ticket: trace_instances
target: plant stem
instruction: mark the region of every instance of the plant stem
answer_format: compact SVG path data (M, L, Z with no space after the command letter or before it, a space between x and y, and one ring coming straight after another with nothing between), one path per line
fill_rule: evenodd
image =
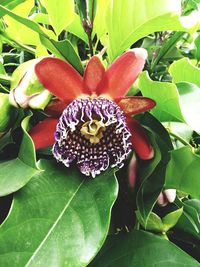
M94 2L93 0L92 9L92 17L90 20L89 9L89 2L90 1L86 0L86 20L85 22L86 24L84 28L85 28L85 31L88 37L89 47L91 57L92 57L94 53L93 52L92 36L93 26L94 6Z
M188 146L192 147L188 142L178 135L174 133L169 131L169 134L179 141L186 146Z

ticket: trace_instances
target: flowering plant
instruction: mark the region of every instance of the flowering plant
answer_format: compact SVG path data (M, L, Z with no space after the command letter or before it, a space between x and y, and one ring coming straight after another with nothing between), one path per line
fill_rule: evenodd
M183 264L194 267L199 265L199 247L200 215L199 138L200 134L199 117L200 86L199 73L199 1L167 1L138 0L81 1L66 0L58 1L46 0L4 1L0 4L0 42L1 46L0 69L0 168L0 266L16 267L33 266L77 267L86 266L171 266L176 267Z

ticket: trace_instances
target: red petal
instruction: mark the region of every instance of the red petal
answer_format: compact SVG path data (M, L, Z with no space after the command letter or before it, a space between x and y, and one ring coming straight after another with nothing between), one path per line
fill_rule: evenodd
M99 85L98 84L97 93L98 95L102 94L106 94L110 95L113 99L116 98L124 96L135 80L144 67L145 61L147 57L147 53L145 49L141 48L137 48L130 50L121 55L120 57L115 60L105 73L103 78Z
M68 103L61 101L57 99L53 100L45 109L45 113L50 116L56 118L60 117L60 115L61 115L63 111L67 106L70 102Z
M83 93L83 83L81 75L68 63L60 59L51 57L48 57L43 59L38 63L36 64L35 69L36 74L41 83L43 84L45 88L49 90L52 94L56 96L63 101L69 101L70 99L74 99Z
M85 86L89 89L91 93L96 93L96 89L98 85L102 79L105 72L105 69L101 61L98 56L93 56L89 61L86 68L84 75L84 80Z
M140 96L129 96L131 97L126 97L119 99L121 100L116 101L117 103L121 108L127 115L133 115L142 112L144 112L153 108L156 104L157 103L153 100L149 98Z
M44 148L53 144L54 144L55 140L54 137L54 133L56 129L56 126L58 122L58 119L47 118L39 123L30 130L29 134L31 137L34 143L35 147L36 150L42 148Z
M144 128L139 124L139 122L132 118L128 118L127 120L128 126L132 134L131 139L133 147L135 151L140 158L144 160L148 160L154 157L154 151L149 141L146 133Z

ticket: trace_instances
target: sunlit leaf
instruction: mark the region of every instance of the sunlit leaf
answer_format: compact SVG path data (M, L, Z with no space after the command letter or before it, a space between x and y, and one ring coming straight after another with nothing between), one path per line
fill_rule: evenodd
M200 87L200 69L193 65L191 61L187 58L184 58L177 61L175 61L171 64L169 68L169 72L171 75L174 83L185 82L187 82L195 84L199 87Z
M167 167L166 174L166 187L169 188L174 188L181 191L185 192L196 198L200 198L200 174L199 170L200 162L200 156L199 156L195 154L194 153L188 145L184 147L170 152L171 156L171 159Z
M61 0L57 1L51 0L41 0L41 2L45 7L47 11L49 16L49 20L55 31L56 31L57 35L59 35L63 29L64 29L73 21L75 12L74 8L74 1L70 0Z
M198 12L193 12L187 17L180 17L181 13L181 0L167 0L165 1L161 0L157 1L151 0L144 0L140 1L134 0L123 0L125 1L117 0L111 0L109 6L107 10L106 20L109 42L108 52L111 60L115 59L119 55L125 50L129 48L133 44L140 39L154 32L161 31L169 30L186 31L194 31L194 29L198 27L198 19L199 15Z
M162 121L180 121L184 122L184 119L182 114L181 111L179 100L179 96L178 91L175 84L171 83L165 82L152 81L149 77L147 72L145 71L140 75L139 80L139 87L141 91L144 96L149 97L155 100L156 102L156 106L151 112L156 118Z

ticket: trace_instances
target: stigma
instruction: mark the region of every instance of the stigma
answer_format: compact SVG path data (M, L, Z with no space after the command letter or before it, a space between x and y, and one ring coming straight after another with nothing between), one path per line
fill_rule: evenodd
M94 177L104 171L109 167L114 167L121 168L132 149L130 138L131 134L127 126L124 114L118 105L112 101L108 99L100 97L101 98L90 98L76 99L67 106L60 118L56 128L55 137L55 143L53 147L53 154L56 159L68 167L72 164L72 162L76 163L81 173L85 175Z

